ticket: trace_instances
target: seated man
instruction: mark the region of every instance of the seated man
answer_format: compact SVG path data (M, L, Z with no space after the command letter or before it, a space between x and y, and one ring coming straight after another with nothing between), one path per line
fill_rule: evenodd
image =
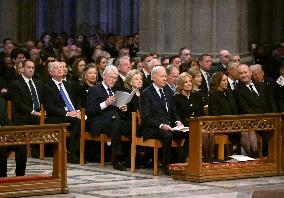
M140 108L142 117L143 131L143 136L146 140L151 138L161 140L162 145L163 165L162 167L165 174L169 174L168 166L171 161L171 143L173 138L184 138L184 134L174 131L173 126L183 127L183 124L178 120L180 120L176 112L174 104L170 90L166 89L167 75L165 68L161 66L157 66L152 69L151 76L154 83L148 87L141 93L140 100Z
M46 119L47 123L70 123L68 129L70 133L70 154L68 157L68 162L76 164L80 162L78 155L79 155L80 131L80 120L81 116L80 109L80 100L77 96L76 92L73 88L71 84L62 80L64 75L63 71L63 67L61 63L57 61L53 62L48 62L48 71L52 78L47 81L43 88L42 97L46 112Z
M111 137L113 168L117 170L125 170L125 167L122 161L123 156L123 152L121 142L121 135L131 135L131 121L126 121L121 119L121 112L127 112L127 106L125 105L119 108L114 106L116 97L115 99L112 89L116 82L118 78L118 69L114 66L107 66L103 73L103 82L89 89L86 101L86 113L91 124L90 133L94 135L101 133L107 134Z

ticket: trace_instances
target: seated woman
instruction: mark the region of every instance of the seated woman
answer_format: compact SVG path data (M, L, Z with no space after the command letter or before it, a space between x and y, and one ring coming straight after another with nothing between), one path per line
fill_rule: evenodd
M85 107L86 97L87 94L90 87L92 87L96 84L97 78L97 69L94 63L89 63L83 70L83 75L82 73L83 78L82 93L82 106Z
M189 75L192 76L192 92L200 94L202 98L203 104L204 106L208 104L208 95L206 91L207 90L204 90L200 89L200 88L202 81L202 75L200 69L196 68L190 68L188 71Z
M96 60L95 61L96 67L97 65L98 72L97 77L98 75L97 81L100 82L103 80L103 72L105 69L108 63L107 59L103 56L98 56Z
M238 113L238 107L234 96L231 90L232 89L228 89L228 77L222 72L217 72L212 75L210 84L210 88L208 100L208 115L212 116L227 115L237 115ZM240 138L240 134L236 133L231 133L229 136L230 141L234 143L235 143L239 142Z
M127 112L125 113L125 117L124 119L131 121L132 117L132 112L138 112L140 108L139 109L140 93L141 89L143 85L143 76L141 72L135 69L133 69L128 72L125 78L124 83L125 91L131 93L134 89L135 91L135 93L133 97L129 103L127 105ZM140 125L137 125L137 136L141 136L141 129Z
M184 72L182 73L181 73L177 79L177 85L175 95L173 96L176 108L176 110L179 115L184 126L188 126L189 124L189 118L194 117L202 116L206 113L204 113L204 109L202 99L200 95L192 92L192 78L188 73Z
M204 110L203 103L201 95L197 92L193 92L192 78L188 73L184 72L185 73L181 73L177 80L177 84L176 91L175 95L173 96L176 108L176 110L181 119L181 121L185 126L189 126L189 118L201 116L205 115ZM207 158L208 158L207 146L208 142L208 134L204 134L203 137L203 153L206 159Z

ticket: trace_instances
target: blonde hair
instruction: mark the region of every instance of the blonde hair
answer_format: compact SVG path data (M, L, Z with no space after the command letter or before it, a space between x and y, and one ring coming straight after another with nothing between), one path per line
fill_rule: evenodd
M188 73L186 72L182 72L184 73L181 73L177 79L177 84L175 94L181 94L185 83L185 78L188 77L190 78L190 82L192 80L192 76Z
M130 70L127 74L124 81L124 87L130 90L132 90L132 85L130 84L131 80L132 79L134 75L139 74L143 79L143 76L141 72L136 69L132 69L134 70Z

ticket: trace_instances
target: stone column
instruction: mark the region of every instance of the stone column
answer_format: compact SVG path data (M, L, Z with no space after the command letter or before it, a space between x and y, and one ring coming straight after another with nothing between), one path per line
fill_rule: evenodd
M1 44L0 44L2 47L2 40L7 37L11 38L13 41L17 41L17 17L17 0L11 0L7 1L0 1L0 31L0 38Z
M169 0L158 0L154 1L148 0L139 1L139 21L140 51L141 54L155 51L163 55L168 55L177 54L179 49L185 46L190 48L195 57L205 52L216 56L221 49L228 49L233 54L240 54L244 57L251 55L247 52L248 45L247 18L247 0L190 0L179 0L175 1Z
M35 0L20 0L22 1L18 1L17 10L18 17L17 24L17 34L18 42L23 43L24 43L29 40L35 40L36 38L36 30L35 23L36 23L35 19L36 13Z

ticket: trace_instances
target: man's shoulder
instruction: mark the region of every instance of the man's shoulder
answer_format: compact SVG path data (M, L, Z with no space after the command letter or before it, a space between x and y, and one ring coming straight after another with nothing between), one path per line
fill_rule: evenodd
M142 94L146 94L150 92L152 92L152 91L154 88L152 84L151 85L145 88L141 93Z

